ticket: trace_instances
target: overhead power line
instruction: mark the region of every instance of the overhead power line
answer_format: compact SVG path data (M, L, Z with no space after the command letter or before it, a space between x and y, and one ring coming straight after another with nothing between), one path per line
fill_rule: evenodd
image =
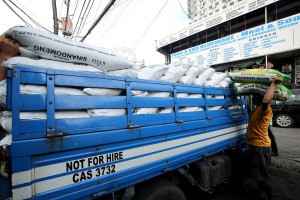
M188 16L188 15L183 8L181 3L180 0L178 0L178 1L183 12Z
M14 12L26 25L32 27L30 24L17 13L5 0L2 0L12 12Z
M80 25L79 30L77 36L80 35L81 31L82 31L84 26L85 26L87 18L88 18L90 11L94 3L94 0L92 2L92 4L91 1L89 1L87 6L86 7L85 11L83 15L84 22L82 21ZM89 4L91 3L91 5ZM83 22L83 25L82 23Z
M98 18L92 25L91 27L86 34L80 41L83 42L85 39L91 32L96 26L103 17L114 3L115 3L116 0L111 0L109 4L105 7L103 11Z
M101 34L101 38L102 37L109 31L118 23L132 10L129 10L132 9L140 2L141 2L141 0L137 0L139 1L131 8L130 8L129 7L130 5L133 1L134 0L130 0L132 1L129 1L127 5L122 10L110 24L108 28L106 28L106 30ZM122 4L128 1L128 0L121 3L120 3L114 6L111 10L111 11ZM129 8L128 10L126 9Z
M9 0L10 3L14 6L26 16L30 19L29 20L37 26L46 30L50 32L49 30L40 24L35 20L31 17L18 6L13 2L11 1L13 0ZM5 0L2 1L8 6L9 10L10 9L28 26L32 27L32 25L28 22L15 11Z
M76 33L77 26L79 22L80 18L81 20L81 15L85 5L86 1L84 1L84 3L81 9L80 13L78 17L78 19L76 23L75 28L71 37L73 38L75 31ZM77 31L77 33L78 33L78 32ZM76 37L76 36L75 35L75 37Z
M37 26L46 30L50 32L49 30L40 24L35 20L31 17L18 6L13 2L11 1L13 0L10 0L8 1L12 4L18 9L25 15L29 18L31 22L32 22Z
M135 48L139 43L145 35L152 25L157 18L160 14L168 2L168 0L167 0L158 13L152 21L148 27L136 43L132 48L132 49L136 49Z

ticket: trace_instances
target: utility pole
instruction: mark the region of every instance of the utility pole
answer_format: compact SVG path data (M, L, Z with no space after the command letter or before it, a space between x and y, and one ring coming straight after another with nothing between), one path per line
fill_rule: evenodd
M52 0L53 13L54 27L54 34L58 35L58 27L59 29L57 14L56 0Z
M99 22L102 18L107 12L110 8L115 2L117 0L111 0L109 4L108 2L108 4L104 9L103 11L93 24L86 34L80 41L81 42L85 41L84 40L91 32Z

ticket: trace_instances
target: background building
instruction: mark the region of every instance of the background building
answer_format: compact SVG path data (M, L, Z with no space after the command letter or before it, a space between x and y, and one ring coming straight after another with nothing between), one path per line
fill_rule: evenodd
M292 81L286 85L289 88L295 88L300 87L300 0L187 0L188 14L192 21L187 27L173 34L162 39L157 42L157 49L160 53L164 54L166 63L184 59L195 64L211 66L218 71L229 71L234 69L247 68L273 68L292 76Z

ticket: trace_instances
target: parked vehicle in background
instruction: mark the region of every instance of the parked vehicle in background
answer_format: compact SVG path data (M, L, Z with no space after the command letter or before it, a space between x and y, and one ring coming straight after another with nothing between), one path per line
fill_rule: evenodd
M297 124L300 124L300 90L294 90L291 92L295 95L292 98L285 101L274 101L271 105L271 106L273 110L273 125L280 127L291 127Z

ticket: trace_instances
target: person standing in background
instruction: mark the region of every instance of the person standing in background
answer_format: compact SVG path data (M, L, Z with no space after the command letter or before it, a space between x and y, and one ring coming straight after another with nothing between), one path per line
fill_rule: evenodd
M268 135L268 129L273 116L272 110L270 106L274 95L275 88L277 84L282 83L282 78L277 76L272 82L268 90L264 96L257 94L253 94L252 100L256 108L250 113L250 117L247 130L247 134L246 141L249 149L251 166L251 172L252 178L258 182L258 192L259 197L263 199L266 195L268 198L268 200L273 200L272 188L271 181L269 175L269 169L271 162L271 141Z

